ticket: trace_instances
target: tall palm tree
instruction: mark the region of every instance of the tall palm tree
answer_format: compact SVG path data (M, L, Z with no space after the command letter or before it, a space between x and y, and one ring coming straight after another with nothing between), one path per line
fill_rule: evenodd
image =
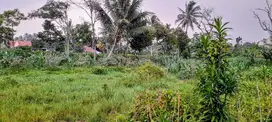
M198 4L197 6L195 1L190 1L188 5L186 2L185 6L185 10L183 10L180 8L178 8L181 13L179 14L178 14L177 18L176 23L180 23L178 24L179 28L180 26L184 29L185 29L186 34L188 31L188 29L190 26L193 31L194 29L194 25L199 25L197 19L202 17L201 14L201 9L199 5Z
M101 5L100 3L93 0L89 0L89 2L94 8L97 14L97 19L100 20L101 26L102 24L103 31L111 42L112 46L108 56L109 58L112 54L115 48L116 44L120 42L123 37L127 34L137 34L141 32L146 29L147 21L147 17L153 13L145 11L140 11L141 3L142 5L143 0L103 0L104 5Z

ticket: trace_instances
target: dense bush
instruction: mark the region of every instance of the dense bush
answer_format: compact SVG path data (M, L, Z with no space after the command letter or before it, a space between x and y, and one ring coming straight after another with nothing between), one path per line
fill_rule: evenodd
M136 73L139 75L142 80L148 80L146 81L155 80L161 78L165 76L165 74L164 70L160 67L152 64L153 63L147 62L149 63L146 63L136 69Z

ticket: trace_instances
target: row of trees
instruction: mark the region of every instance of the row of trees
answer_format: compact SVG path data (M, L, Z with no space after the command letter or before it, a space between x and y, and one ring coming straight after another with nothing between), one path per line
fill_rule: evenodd
M95 29L97 21L101 23L102 28L100 33L103 35L103 41L109 43L111 46L108 52L108 57L110 57L116 49L117 45L121 45L121 43L126 42L126 50L129 45L133 49L140 51L148 46L152 45L152 40L162 40L160 43L165 53L174 47L178 48L180 53L184 50L186 45L189 41L187 34L187 31L189 26L193 29L194 24L196 24L197 18L201 16L200 6L195 6L196 2L190 1L186 6L186 10L184 11L180 9L182 13L178 15L178 22L181 28L171 28L169 24L163 25L153 12L143 11L140 8L142 4L142 0L119 0L117 1L105 0L101 2L93 0L81 0L81 2L75 2L71 0L65 2L50 0L43 6L27 15L29 19L40 18L45 20L43 24L44 31L32 35L26 34L24 38L28 40L31 39L34 43L34 47L41 48L41 47L59 51L63 50L62 45L65 45L65 51L68 57L69 56L70 48L77 45L86 44L92 45L94 49L97 39L97 32ZM71 20L68 15L68 11L71 5L75 5L85 11L90 18L90 22L86 22L73 26ZM21 20L27 19L25 16L16 9L14 13L10 13L10 11L6 11L3 15L7 13L13 14L7 16L12 16L16 19L16 23L9 25L4 25L12 28L18 25ZM12 30L10 35L5 42L12 40L14 35L15 30ZM17 39L23 39L22 35L21 37L17 37ZM2 32L7 35L7 31ZM185 32L182 30L186 28ZM9 20L5 18L4 20Z
M65 51L68 59L70 50L79 51L82 45L87 45L92 46L94 50L98 41L105 45L109 57L116 52L129 52L129 47L140 52L150 46L150 51L152 56L155 47L159 47L158 51L167 54L174 52L185 57L195 49L192 47L199 47L200 40L198 35L211 33L213 29L209 25L214 24L213 17L213 9L204 8L198 5L193 0L185 4L185 9L178 8L180 12L177 16L176 24L179 26L175 29L169 24L163 24L154 13L141 10L143 0L105 0L101 1L93 0L80 0L78 3L72 0L68 0L65 2L52 0L48 0L42 7L29 13L27 17L18 10L18 9L5 11L4 13L0 14L0 41L8 46L7 42L13 39L15 31L14 27L18 26L21 20L39 18L44 19L43 27L43 31L36 34L26 34L23 36L15 38L20 39L33 41L33 46L36 48L43 48L60 51ZM81 24L73 25L72 20L68 15L68 12L72 5L82 9L89 16L89 21ZM267 0L267 7L263 9L256 9L268 14L268 21L262 21L256 12L254 13L264 31L269 32L272 36L271 5ZM196 27L200 32L191 39L188 36L188 30L192 28L193 32ZM97 29L97 22L100 22L102 28L99 32ZM98 37L98 34L103 36Z

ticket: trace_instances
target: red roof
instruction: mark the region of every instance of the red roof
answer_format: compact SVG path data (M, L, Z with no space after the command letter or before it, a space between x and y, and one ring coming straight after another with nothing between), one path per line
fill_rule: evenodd
M85 46L83 48L85 53L86 52L91 52L91 53L95 52L91 47Z
M10 47L19 47L30 46L31 47L32 46L32 42L30 41L10 41L9 44Z
M90 47L86 46L84 46L83 49L83 51L88 53L92 53L96 52L96 54L99 54L100 52L99 53L96 49L96 51Z

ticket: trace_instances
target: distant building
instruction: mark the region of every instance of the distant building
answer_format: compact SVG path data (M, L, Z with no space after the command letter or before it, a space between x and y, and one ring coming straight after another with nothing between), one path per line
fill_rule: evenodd
M9 41L8 45L9 43L9 47L13 48L16 47L24 47L28 46L31 47L32 46L32 42L30 41Z
M88 53L92 53L96 52L96 54L100 54L101 52L98 51L93 49L93 48L86 46L84 46L83 49L84 52Z

